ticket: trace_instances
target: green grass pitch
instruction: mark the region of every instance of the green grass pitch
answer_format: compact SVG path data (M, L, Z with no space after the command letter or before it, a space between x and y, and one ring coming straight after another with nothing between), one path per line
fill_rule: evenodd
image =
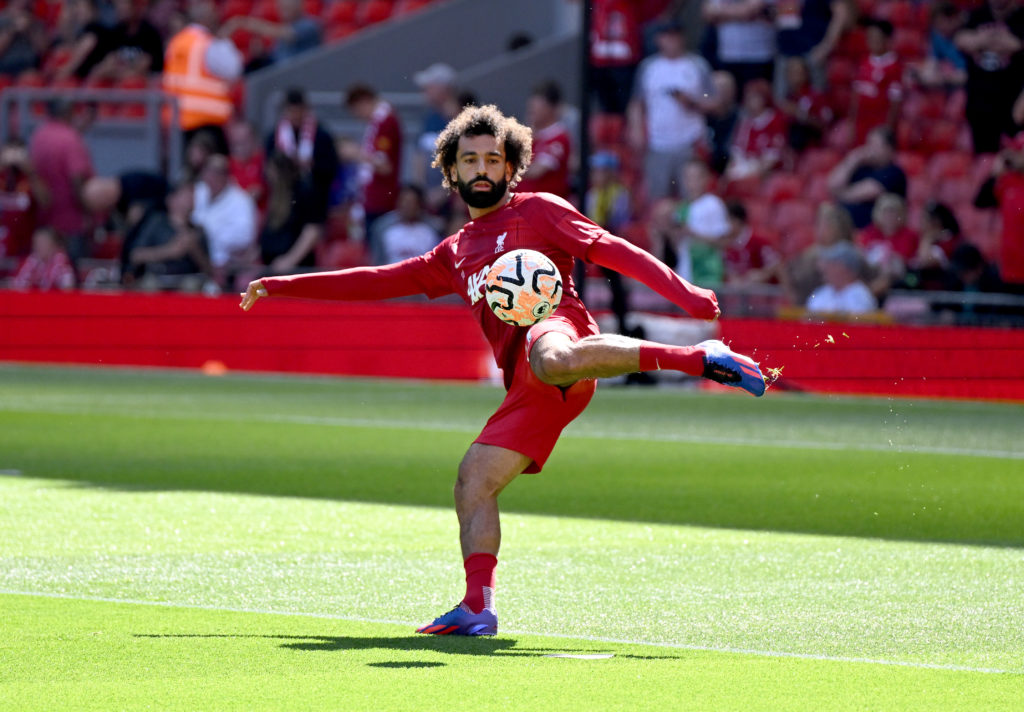
M211 709L480 710L1023 710L1024 702L1024 408L1013 404L812 397L771 393L759 401L740 394L602 387L586 414L568 430L543 474L518 478L502 495L504 543L498 573L499 637L474 640L416 636L411 630L456 603L462 590L451 487L458 459L502 396L499 388L466 385L229 375L218 379L185 372L2 366L0 375L0 710Z

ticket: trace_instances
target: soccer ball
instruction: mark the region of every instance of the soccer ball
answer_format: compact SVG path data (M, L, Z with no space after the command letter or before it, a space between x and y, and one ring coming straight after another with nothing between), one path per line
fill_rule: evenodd
M562 279L557 266L545 255L534 250L521 249L505 253L495 261L486 277L485 288L487 303L498 318L507 323L519 326L530 326L545 319L555 311L562 297Z

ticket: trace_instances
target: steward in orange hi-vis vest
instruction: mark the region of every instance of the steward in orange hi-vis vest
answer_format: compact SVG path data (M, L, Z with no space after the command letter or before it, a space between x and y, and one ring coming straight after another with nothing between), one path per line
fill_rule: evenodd
M230 119L233 109L230 93L231 87L230 82L212 72L208 66L207 53L216 38L204 27L197 24L190 24L170 39L166 50L163 77L163 89L178 98L181 130L188 131L207 125L223 125Z

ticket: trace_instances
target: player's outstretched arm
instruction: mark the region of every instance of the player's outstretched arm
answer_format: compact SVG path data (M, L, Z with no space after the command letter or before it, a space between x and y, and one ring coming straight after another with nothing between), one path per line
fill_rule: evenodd
M372 301L423 294L433 297L452 292L450 283L447 279L447 272L434 261L428 260L429 255L411 258L398 263L379 266L350 268L336 271L309 273L277 277L265 277L250 283L240 305L243 310L249 310L257 299L265 297L287 297L326 300L359 301Z
M268 296L268 292L260 280L256 280L249 283L246 292L242 293L240 307L245 311L249 311L259 298Z
M590 245L586 256L588 260L600 266L612 269L641 282L695 317L707 320L717 319L720 314L716 295L712 290L699 287L685 280L649 253L621 238L607 234Z

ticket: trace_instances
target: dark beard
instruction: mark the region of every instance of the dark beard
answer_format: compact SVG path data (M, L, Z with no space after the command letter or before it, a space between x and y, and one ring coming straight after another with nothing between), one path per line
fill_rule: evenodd
M458 192L466 204L471 208L482 209L493 207L503 198L508 188L508 181L504 177L500 182L495 183L484 177L479 177L467 184L460 179L457 182ZM472 186L479 182L484 182L491 186L490 190L484 191L478 191L472 190Z

